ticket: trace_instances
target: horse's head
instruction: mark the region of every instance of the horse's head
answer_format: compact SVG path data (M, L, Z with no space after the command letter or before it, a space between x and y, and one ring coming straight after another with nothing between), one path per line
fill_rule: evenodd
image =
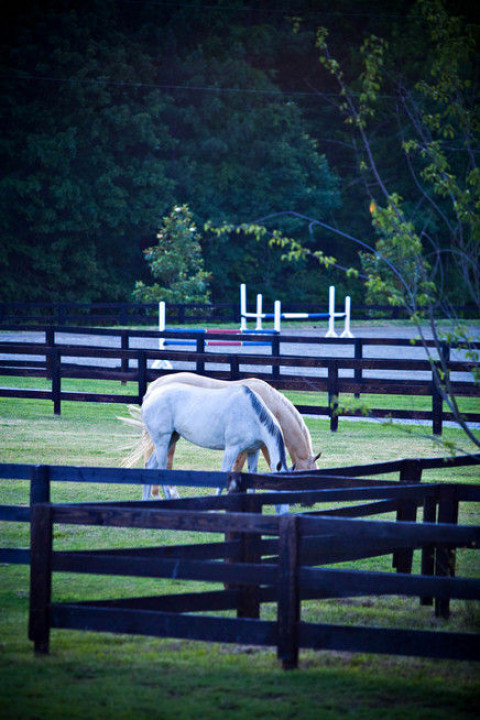
M321 455L321 451L319 453L313 456L309 456L305 458L297 458L294 466L295 470L300 471L316 470L317 466L316 462Z

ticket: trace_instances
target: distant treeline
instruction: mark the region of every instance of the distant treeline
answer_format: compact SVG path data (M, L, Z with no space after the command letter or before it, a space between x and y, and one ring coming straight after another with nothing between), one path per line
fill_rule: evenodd
M319 61L316 34L321 25L328 29L331 52L340 57L350 78L363 73L360 46L370 34L388 41L385 75L401 67L403 88L414 90L422 79L418 69L430 68L434 56L416 0L369 1L343 0L325 5L304 0L273 2L124 2L45 0L40 3L15 3L1 27L2 71L0 214L2 221L0 257L0 301L98 302L131 300L136 281L152 281L143 251L155 244L161 221L177 204L188 204L201 235L200 242L214 303L226 302L245 281L252 293L262 292L267 301L316 303L326 297L331 283L343 294L350 294L356 310L366 297L363 279L345 276L345 268L361 269L357 237L364 247L376 244L370 209L371 179L363 175L348 123L338 111L339 89ZM429 203L420 202L402 151L398 148L399 120L394 114L396 86L392 83L376 97L376 113L369 120L378 171L384 174L434 238L443 258L450 257L451 225L429 225ZM268 230L277 229L339 263L320 270L317 263L307 259L283 260L282 251L243 233L218 236L204 226L258 222L268 217ZM448 270L443 275L442 293L452 305L468 302L466 284ZM466 22L476 19L474 6L457 2L446 2L446 12L466 14ZM478 79L477 54L461 60L464 77ZM451 111L445 132L454 133L455 113ZM448 220L441 196L434 201Z
M0 303L0 326L37 324L42 325L119 325L123 326L142 325L156 325L158 321L158 305L154 303L145 304L121 302L115 303L16 303ZM238 304L231 303L196 305L176 304L168 305L167 325L188 325L201 323L218 324L230 323L235 326L240 326L240 309ZM405 319L409 316L404 308L385 305L352 305L352 318L358 320L381 319ZM288 308L289 312L328 312L327 304L316 306L292 303ZM476 307L472 304L454 307L454 312L457 318L477 318ZM310 321L315 325L322 321ZM442 317L439 310L438 317Z

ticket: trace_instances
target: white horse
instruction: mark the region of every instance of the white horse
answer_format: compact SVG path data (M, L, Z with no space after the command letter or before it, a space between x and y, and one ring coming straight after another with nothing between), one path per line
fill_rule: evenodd
M160 377L150 384L146 395L158 388L173 383L179 383L217 390L230 387L247 386L258 395L277 420L283 432L285 443L295 470L317 470L316 462L322 453L314 454L310 433L301 415L287 398L266 382L257 378L247 378L235 381L222 380L188 372L180 372ZM153 444L142 423L139 406L129 405L130 418L120 418L121 420L142 430L142 437L121 464L125 467L135 467L142 458L146 461L153 451ZM177 439L172 439L167 458L167 468L172 469ZM246 453L241 453L236 459L232 469L241 472L246 459ZM263 446L262 451L269 466L270 462L267 448ZM170 496L179 496L174 487L169 487ZM158 494L158 488L153 485L153 495Z
M221 470L227 472L231 470L238 454L246 452L249 472L256 473L260 448L264 445L268 449L271 472L287 471L285 444L280 426L258 395L245 386L230 387L214 391L178 383L173 383L152 389L145 396L141 411L142 420L154 446L154 451L145 465L150 469L166 469L169 448L180 436L199 446L224 451ZM143 499L150 499L151 485L144 485ZM288 506L277 506L277 512L288 512ZM168 488L164 487L165 497L171 497Z
M282 394L265 381L258 378L249 378L233 381L222 380L188 372L180 372L159 377L148 386L147 395L157 388L167 384L180 382L185 384L212 389L219 389L243 385L248 387L257 394L272 413L278 422L282 430L288 452L296 470L313 470L318 469L316 463L322 452L315 454L313 450L311 436L301 414L296 409L294 405ZM241 454L235 462L233 470L240 472L245 462L245 455ZM173 457L175 446L173 445L169 454L169 459L173 465ZM268 465L270 463L265 446L262 450ZM153 448L144 447L144 452L147 457ZM134 409L132 415L136 414Z

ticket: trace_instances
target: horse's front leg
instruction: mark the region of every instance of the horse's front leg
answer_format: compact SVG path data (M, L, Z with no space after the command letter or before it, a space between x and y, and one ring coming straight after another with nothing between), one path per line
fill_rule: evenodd
M255 450L247 452L247 465L249 473L257 473L258 468L259 450Z
M253 473L257 473L259 454L259 450L247 453L247 458L248 468L249 472ZM289 512L289 505L275 505L276 514L284 514ZM268 452L264 445L262 449L264 456L269 458ZM254 492L254 488L248 490L248 492Z
M237 460L243 453L238 447L233 446L225 448L225 449L222 461L221 470L223 472L229 472L234 470L234 467ZM218 488L216 495L220 495L222 492L222 488ZM243 467L243 461L242 464Z
M247 453L247 463L248 471L254 474L258 472L258 463L260 450L255 450L255 451L251 451ZM254 488L250 488L246 491L253 494Z
M232 467L232 472L241 472L247 458L247 452L240 452L236 458ZM222 491L219 487L216 494L220 495Z

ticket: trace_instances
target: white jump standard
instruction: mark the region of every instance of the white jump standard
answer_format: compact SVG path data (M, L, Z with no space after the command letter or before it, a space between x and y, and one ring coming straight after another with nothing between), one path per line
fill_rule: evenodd
M329 289L329 309L328 313L302 313L282 312L280 299L274 302L274 313L265 313L262 311L263 299L261 294L257 294L256 303L256 312L247 312L247 306L246 285L241 283L240 290L240 309L241 329L242 333L248 331L248 321L251 319L256 321L255 331L262 331L262 320L267 319L273 319L274 323L274 328L273 332L279 333L281 329L281 320L293 320L324 319L328 318L328 329L325 337L330 338L336 338L338 335L335 329L335 320L344 318L344 329L340 336L343 338L354 338L350 326L351 300L350 296L345 296L345 307L343 312L335 312L335 288L332 284Z

